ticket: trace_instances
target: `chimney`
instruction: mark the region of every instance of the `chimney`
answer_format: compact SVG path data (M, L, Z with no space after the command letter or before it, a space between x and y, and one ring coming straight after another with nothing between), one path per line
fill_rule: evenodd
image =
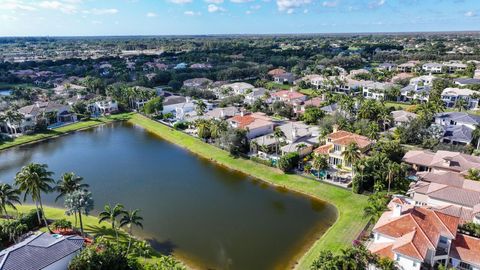
M337 124L334 124L333 127L333 133L337 132L339 127Z
M241 110L240 115L242 117L244 117L244 112L245 111Z
M292 141L296 141L295 140L297 136L297 129L294 127L292 130Z
M224 109L221 109L220 114L222 119L223 118L225 117Z
M400 204L395 204L392 215L392 217L400 217L402 213L402 205Z
M293 92L293 87L291 87L290 90L290 92Z

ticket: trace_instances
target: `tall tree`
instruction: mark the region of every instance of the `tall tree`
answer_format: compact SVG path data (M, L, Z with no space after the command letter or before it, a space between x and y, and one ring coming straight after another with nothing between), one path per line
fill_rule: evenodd
M328 163L327 156L325 155L319 154L315 154L313 160L313 166L316 170L317 168L317 178L321 177L320 176L320 171L328 168Z
M122 227L127 226L128 228L129 237L129 241L127 249L127 253L128 255L130 248L132 235L133 237L132 230L133 226L137 226L138 227L143 228L143 224L142 223L143 219L144 218L139 215L140 209L136 209L132 211L126 211L120 221L120 227Z
M353 178L355 173L354 170L354 164L360 159L361 155L360 149L359 149L357 144L355 142L351 142L353 143L348 144L342 154L343 157L345 162L351 166L352 170L352 178Z
M57 181L57 184L55 188L55 191L59 193L55 200L56 201L61 198L65 196L74 192L74 191L83 190L89 187L89 185L84 183L82 183L83 179L82 177L76 175L72 172L68 173L64 173L61 177L61 179ZM78 213L74 212L75 222L75 227L77 223L77 214Z
M48 224L43 207L42 201L41 197L42 193L48 193L52 191L50 184L54 183L54 181L51 177L53 174L53 172L47 170L48 166L45 164L30 163L22 168L16 175L15 180L15 184L21 192L25 194L23 200L26 201L27 196L31 196L32 201L34 201L36 206L38 220L41 224L40 217L40 211L41 213L46 227L49 229Z
M20 204L21 204L19 195L20 196L21 192L10 185L5 183L1 183L0 186L0 211L7 215L8 215L7 210L7 206L11 207L12 209L16 210L15 203Z
M118 233L116 224L117 218L121 215L125 213L124 206L121 204L115 204L113 207L109 204L108 204L104 206L104 211L102 211L99 215L99 223L101 223L105 221L111 222L111 226L114 231L115 232L117 241L118 241Z
M67 213L71 214L74 213L78 213L79 219L80 224L81 234L84 235L84 231L82 217L82 211L86 216L93 209L94 203L91 192L86 190L77 190L70 193L65 196L64 204L66 209L67 209Z

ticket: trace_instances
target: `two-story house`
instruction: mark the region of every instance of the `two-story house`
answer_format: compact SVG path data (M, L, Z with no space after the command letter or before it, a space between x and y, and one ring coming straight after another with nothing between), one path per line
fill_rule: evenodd
M479 98L480 92L468 89L456 88L447 88L442 91L441 98L447 108L451 108L454 107L457 102L461 99L465 100L466 105L466 109L474 109L478 107L479 102Z
M352 164L345 162L343 153L348 145L352 143L357 145L361 153L366 153L374 143L370 139L364 136L341 130L339 130L335 127L332 133L328 134L324 145L322 145L314 150L315 154L328 155L328 161L331 166L340 167L350 169L352 168Z

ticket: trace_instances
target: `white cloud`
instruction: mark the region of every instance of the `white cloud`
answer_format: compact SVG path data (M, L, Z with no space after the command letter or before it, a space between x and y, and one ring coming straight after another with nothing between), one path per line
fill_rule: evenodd
M335 1L324 1L322 4L322 6L327 7L336 7L339 3L339 1L337 0L333 0Z
M87 14L99 15L116 14L120 11L119 10L114 8L106 9L101 9L93 8L95 9L81 11L84 13Z
M230 2L235 3L240 3L238 4L242 3L245 3L255 1L253 0L230 0Z
M17 21L18 19L17 17L6 14L1 14L0 17L0 21Z
M224 0L205 0L205 2L210 3L216 4L220 4L224 2Z
M174 4L187 4L192 2L194 0L168 0L168 2L170 2Z
M383 6L386 2L386 0L373 0L375 1L371 1L369 4L369 8L377 8Z
M250 6L250 9L255 10L259 10L261 7L261 5L257 5L259 4Z
M38 4L39 7L46 9L58 10L64 13L68 14L72 14L77 12L77 6L73 4L60 2L58 1L43 1Z
M146 17L153 18L153 17L157 17L158 15L156 13L152 12L148 12L146 15Z
M473 11L469 11L464 14L466 17L476 17L477 15L477 13Z
M214 4L209 4L207 8L209 13L221 12L225 11L225 9L221 7Z
M311 0L276 0L276 3L279 11L285 11L289 14L293 13L297 7L298 8L307 5L311 3Z
M199 12L197 12L190 10L187 11L186 12L185 10L184 15L189 16L199 16L202 14Z
M14 10L32 11L37 9L33 6L29 4L24 3L24 1L20 0L2 0L4 1L0 1L0 10L9 10L16 11Z

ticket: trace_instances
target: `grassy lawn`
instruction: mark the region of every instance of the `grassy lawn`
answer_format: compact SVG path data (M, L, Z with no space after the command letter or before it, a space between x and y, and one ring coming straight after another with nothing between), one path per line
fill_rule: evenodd
M299 92L305 95L310 96L315 95L315 90L310 88L306 89L303 89L299 90Z
M281 84L273 82L268 82L267 84L267 88L270 88L275 90L278 89L286 90L290 90L290 88L294 86L291 85Z
M212 161L235 170L240 171L275 185L280 186L303 193L328 202L336 206L338 213L338 218L334 225L318 240L314 244L306 254L302 257L297 266L298 269L308 269L313 261L321 250L328 250L337 251L342 248L348 247L365 226L368 221L362 217L363 209L366 204L367 196L354 194L347 190L341 188L307 179L303 177L295 175L284 174L279 170L262 165L249 160L232 157L226 152L211 145L204 143L200 140L151 120L139 114L134 114L128 121L131 123L138 125L168 141L176 144Z
M73 124L53 129L42 133L38 133L30 135L21 136L11 141L0 142L0 150L6 149L12 147L45 139L66 134L73 131L79 130L96 126L102 124L114 121L121 120L126 120L132 115L129 113L123 113L125 114L120 114L102 117L101 118L78 122Z
M384 103L386 107L392 107L404 109L405 109L412 105L411 104L401 103L399 102L387 101Z

